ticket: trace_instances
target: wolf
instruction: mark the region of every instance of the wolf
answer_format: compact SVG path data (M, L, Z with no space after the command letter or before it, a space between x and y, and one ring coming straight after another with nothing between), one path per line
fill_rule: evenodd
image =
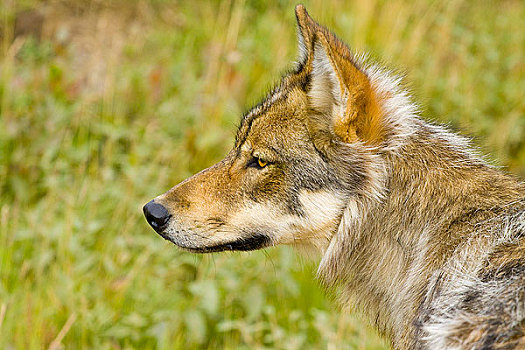
M401 78L357 55L331 32L310 17L304 6L298 5L295 10L298 26L299 56L297 64L263 100L243 116L232 149L223 160L184 181L145 205L143 210L148 221L158 234L187 251L201 253L236 250L245 251L285 244L320 253L318 277L325 288L336 291L341 304L356 306L397 349L525 349L525 184L484 161L470 145L468 140L440 126L420 119L416 106L401 85Z

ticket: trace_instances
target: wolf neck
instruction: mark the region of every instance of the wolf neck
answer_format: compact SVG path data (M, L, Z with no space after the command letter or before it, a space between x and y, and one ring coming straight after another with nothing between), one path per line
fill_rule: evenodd
M319 268L320 279L328 286L339 288L342 305L357 305L375 322L380 331L388 335L396 343L406 343L414 330L414 323L419 305L428 289L430 276L442 267L457 246L473 235L474 231L467 232L453 229L454 224L480 211L490 211L502 203L510 203L524 194L522 185L485 164L471 152L463 139L438 127L416 120L416 131L406 139L402 149L386 153L384 164L386 173L385 194L382 199L374 200L354 199L343 216L339 230L332 239Z

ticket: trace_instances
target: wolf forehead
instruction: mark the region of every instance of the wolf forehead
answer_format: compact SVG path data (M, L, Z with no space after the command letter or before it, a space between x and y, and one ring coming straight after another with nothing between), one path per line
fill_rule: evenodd
M305 113L308 106L308 100L306 95L308 91L310 79L309 75L302 71L304 66L300 65L294 70L284 75L279 84L274 87L260 102L243 114L235 139L235 147L241 147L245 142L252 129L253 124L256 120L261 121L266 117L266 121L272 124L274 129L285 126L304 126Z

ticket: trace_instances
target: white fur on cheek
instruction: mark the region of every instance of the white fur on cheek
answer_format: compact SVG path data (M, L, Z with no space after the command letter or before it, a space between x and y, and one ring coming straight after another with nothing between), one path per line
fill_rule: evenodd
M337 226L340 215L345 205L340 195L331 191L319 191L315 192L301 191L299 195L299 201L303 215L283 214L280 208L271 203L259 203L248 206L237 212L232 218L231 222L232 226L238 229L246 228L259 229L269 234L273 244L288 244L310 246L322 251L326 248Z
M321 231L325 230L335 224L345 206L344 202L340 196L333 192L327 191L320 191L316 192L302 191L299 195L299 199L306 218L305 224L308 225L303 229L331 236L331 233Z

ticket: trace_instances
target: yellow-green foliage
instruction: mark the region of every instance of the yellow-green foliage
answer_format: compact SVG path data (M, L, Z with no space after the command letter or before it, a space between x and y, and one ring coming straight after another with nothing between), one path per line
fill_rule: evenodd
M220 159L232 145L234 131L243 110L259 98L284 69L290 68L296 53L294 2L238 1L79 1L49 2L4 0L0 4L1 21L0 120L0 349L82 348L105 349L152 348L382 349L387 345L355 316L340 313L314 282L315 265L301 260L290 248L274 248L259 252L196 256L179 250L156 235L143 219L141 205L186 177ZM426 117L450 123L451 127L474 136L486 154L517 174L525 175L524 36L525 2L518 0L494 1L361 0L332 1L304 1L311 14L355 48L383 58L388 66L404 70ZM20 11L40 9L45 17L40 40L20 35Z

